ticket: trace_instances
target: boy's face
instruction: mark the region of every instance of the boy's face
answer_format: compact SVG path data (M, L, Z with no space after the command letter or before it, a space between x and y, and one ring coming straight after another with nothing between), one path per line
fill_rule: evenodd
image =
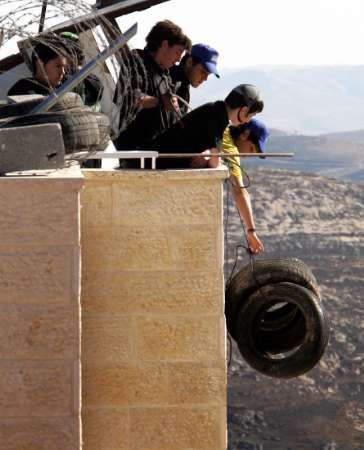
M185 70L186 76L188 80L192 87L196 88L202 84L204 82L205 82L210 74L200 63L198 63L194 65L191 57L187 60L186 64L186 68Z
M255 144L250 140L249 141L250 130L248 129L243 132L237 137L234 139L234 143L238 149L240 154L241 153L257 153L257 149Z
M185 50L185 47L181 45L175 45L169 46L168 41L166 40L162 42L162 43L157 52L157 61L163 68L168 69L170 68L180 60Z
M45 82L53 88L57 87L62 81L69 67L68 62L66 58L62 56L58 57L50 60L45 64L39 60L39 69L37 72L37 78L41 81Z

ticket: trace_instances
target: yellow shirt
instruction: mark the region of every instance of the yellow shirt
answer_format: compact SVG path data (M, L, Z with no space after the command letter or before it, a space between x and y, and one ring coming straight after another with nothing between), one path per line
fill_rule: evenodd
M239 151L235 145L231 136L229 128L227 127L224 132L223 136L222 145L222 152L229 154L230 153L238 153ZM238 178L242 179L242 174L240 166L240 156L233 156L226 159L225 162L229 168L230 174Z

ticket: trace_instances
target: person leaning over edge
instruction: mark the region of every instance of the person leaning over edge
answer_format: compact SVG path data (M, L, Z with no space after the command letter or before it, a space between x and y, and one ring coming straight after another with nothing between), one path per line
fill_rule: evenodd
M157 168L171 169L176 168L199 168L208 167L213 168L219 166L220 158L212 155L218 153L221 146L224 131L229 123L236 126L248 122L255 115L263 110L264 105L259 91L255 86L248 84L241 84L233 89L225 99L205 104L193 110L172 126L154 139L148 147L162 153L201 153L201 157L181 158L157 158Z
M17 95L21 95L38 94L47 96L61 84L69 67L66 49L59 43L55 44L53 42L48 44L41 42L34 47L31 60L33 77L20 79L10 88L7 94L8 96Z
M239 156L232 156L225 161L229 167L230 177L234 199L238 212L246 227L246 233L249 249L252 254L257 254L264 251L264 247L257 235L256 232L250 196L247 190L244 186ZM266 139L269 137L269 132L264 123L258 120L253 118L248 123L237 126L230 126L225 129L223 137L222 148L223 152L230 153L264 153Z
M194 88L198 87L207 80L210 74L214 74L218 78L220 77L217 70L217 62L219 54L215 49L207 45L200 43L193 45L190 52L188 52L184 55L179 64L174 64L170 70L171 77L176 89L177 96L182 98L186 103L190 104L190 85ZM179 109L184 116L188 111L188 106L177 98L179 102Z
M168 69L179 61L184 51L190 49L191 41L183 32L181 28L169 20L157 22L147 36L145 50L133 50L130 55L125 54L129 61L131 69L132 98L139 89L138 97L132 99L140 109L135 118L118 137L114 142L116 149L121 150L139 149L151 141L155 136L173 124L178 118L175 109L178 105L173 100L173 86ZM124 84L123 78L126 74L121 72L118 85L113 102L118 104L118 99L123 97L119 93L123 92ZM139 167L139 162L134 160L125 160L122 167ZM120 119L120 129L123 130L123 123L125 112L121 104ZM130 162L137 163L130 166ZM147 78L143 76L144 72Z

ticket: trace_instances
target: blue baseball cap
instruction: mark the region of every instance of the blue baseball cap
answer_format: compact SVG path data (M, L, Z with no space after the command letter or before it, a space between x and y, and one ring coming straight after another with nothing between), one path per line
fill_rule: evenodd
M249 134L250 139L256 146L259 153L263 153L265 149L265 144L267 139L269 135L269 131L267 127L266 127L264 123L256 119L252 118L248 123L244 124L246 129L250 130L250 136Z
M249 140L255 144L256 148L259 153L263 153L265 149L265 144L267 139L269 135L269 131L264 123L254 118L252 118L249 122L237 126L233 126L229 127L231 135L233 139L237 138L240 134L249 129Z
M199 43L192 46L191 51L191 55L197 58L202 66L210 73L214 73L216 77L220 77L217 71L217 61L219 54L215 49L207 45Z

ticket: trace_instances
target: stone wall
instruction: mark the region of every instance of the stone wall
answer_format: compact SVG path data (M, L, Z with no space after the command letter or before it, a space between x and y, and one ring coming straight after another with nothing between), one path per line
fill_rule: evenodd
M73 171L58 171L49 176L45 173L0 178L0 387L0 450L79 450L81 441L80 430L80 295L79 194L83 182L80 170Z
M82 416L84 450L226 450L226 383L223 260L222 197L222 180L225 176L224 170L167 171L85 171L85 188L82 194L82 372L83 393Z

